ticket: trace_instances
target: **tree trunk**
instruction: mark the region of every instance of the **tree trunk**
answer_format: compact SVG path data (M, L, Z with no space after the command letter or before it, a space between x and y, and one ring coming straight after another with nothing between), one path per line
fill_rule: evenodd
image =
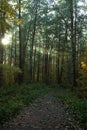
M45 52L44 57L44 65L45 63L44 70L44 80L47 85L48 83L48 78L49 80L48 73L48 52ZM46 49L47 49L47 48L46 47Z
M1 42L1 37L0 40L0 65L2 64L3 64L3 46ZM3 86L3 68L0 66L0 83L0 87Z
M38 55L37 61L38 59L37 63L38 61L37 66L37 81L41 80L40 79L40 52Z
M33 78L33 49L35 37L36 29L37 15L37 7L36 5L36 10L35 15L33 29L32 36L32 40L30 50L30 82L32 82Z
M60 84L60 41L61 43L60 39L61 37L60 30L61 32L60 28L61 24L59 27L59 31L58 34L59 32L58 36L58 40L59 38L57 49L58 49L57 56L57 83Z
M73 16L74 18L73 13L73 0L71 0L70 2L70 6L71 20L71 38L72 52L72 86L75 87L76 85L76 44L74 40L74 20Z
M36 71L36 45L35 48L34 53L34 57L33 70L33 78L32 78L34 82L36 79L36 75L35 77Z
M22 63L23 55L23 47L21 39L21 26L20 21L19 24L19 68L21 69L21 73L19 75L19 83L20 85L23 81L23 61ZM21 0L19 0L19 21L21 20Z

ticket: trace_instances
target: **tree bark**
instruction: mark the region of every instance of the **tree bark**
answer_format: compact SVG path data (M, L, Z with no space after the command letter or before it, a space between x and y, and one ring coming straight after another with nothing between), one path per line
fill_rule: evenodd
M22 62L23 58L23 47L21 37L21 26L20 21L19 24L19 68L21 69L21 73L19 75L19 83L20 85L23 81L23 60ZM19 0L19 21L21 20L21 0Z
M37 3L36 5L36 9L34 21L33 28L32 36L32 40L30 50L30 68L29 66L30 70L30 82L32 82L33 78L33 49L35 37L36 29L37 15Z
M71 39L72 53L72 86L75 87L76 85L76 44L74 40L74 18L73 13L74 15L73 10L73 0L71 0L70 2L70 6L71 20Z

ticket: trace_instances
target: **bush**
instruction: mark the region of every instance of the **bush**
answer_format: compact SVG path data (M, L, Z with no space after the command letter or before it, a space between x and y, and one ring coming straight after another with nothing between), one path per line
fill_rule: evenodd
M10 66L5 64L0 64L0 69L2 69L2 74L3 72L2 76L3 75L2 79L3 77L2 81L3 79L3 86L7 86L11 85L15 83L15 76L16 78L18 74L21 73L21 70L17 67Z
M60 93L60 96L59 93L57 97L60 98L69 105L69 109L71 113L75 115L77 120L79 121L80 125L82 125L82 127L87 128L87 100L85 99L81 99L74 95L69 91L65 91L64 93Z
M0 88L0 123L2 123L7 120L9 119L17 113L18 113L19 110L26 105L28 105L35 99L41 95L47 93L50 89L49 87L44 84L37 83L35 84L25 85L19 86L17 85L8 87Z

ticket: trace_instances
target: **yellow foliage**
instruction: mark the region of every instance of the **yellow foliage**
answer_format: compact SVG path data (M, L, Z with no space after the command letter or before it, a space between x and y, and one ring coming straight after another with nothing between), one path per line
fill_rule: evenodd
M85 61L81 61L80 65L82 66L79 66L79 70L78 68L79 72L79 76L77 80L78 85L83 87L83 86L87 85L87 65Z
M82 62L81 60L81 65L84 64L83 60Z
M19 19L17 23L19 24L17 25L21 25L22 24L22 20Z
M84 69L86 69L87 65L86 63L82 61L81 63L81 67Z

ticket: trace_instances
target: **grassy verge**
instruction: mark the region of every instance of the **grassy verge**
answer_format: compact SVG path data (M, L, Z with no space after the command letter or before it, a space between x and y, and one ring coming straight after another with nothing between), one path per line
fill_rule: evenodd
M0 124L1 124L5 121L9 119L13 116L18 113L20 109L26 105L28 105L35 99L43 94L48 93L46 92L50 91L50 88L44 84L36 83L37 84L25 85L20 86L16 85L6 88L0 88Z
M57 98L61 98L61 100L62 100L66 103L68 104L69 110L75 117L78 122L79 120L79 123L80 127L85 128L83 129L87 128L87 99L81 99L76 96L69 91L70 90L65 90L64 92L58 93Z

